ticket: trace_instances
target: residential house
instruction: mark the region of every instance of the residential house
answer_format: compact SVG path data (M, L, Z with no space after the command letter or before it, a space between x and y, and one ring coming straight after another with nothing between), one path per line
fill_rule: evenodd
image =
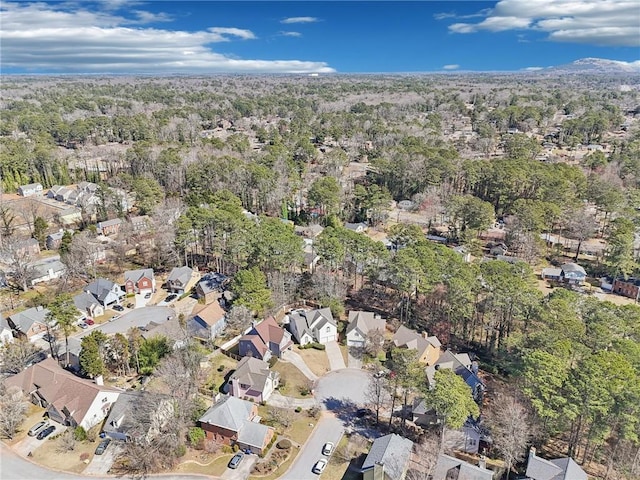
M141 391L126 391L121 393L115 403L113 404L109 414L102 428L102 432L111 439L116 440L125 441L130 440L129 431L131 424L131 417L137 406L140 402L143 392Z
M87 430L99 423L108 415L111 405L115 403L121 391L100 384L100 379L96 382L80 378L60 367L55 359L48 358L5 380L7 386L17 386L29 397L33 403L45 408L49 418L61 424L73 427L80 426Z
M576 462L571 457L565 457L551 460L547 460L540 457L536 456L536 449L532 447L529 453L525 478L528 480L588 480L588 476Z
M209 304L213 302L217 302L225 290L225 289L229 282L229 278L219 273L213 273L213 272L205 275L199 280L196 286L196 294L199 299L204 298L205 304Z
M42 306L38 306L14 314L8 317L7 321L9 325L14 332L15 336L22 336L33 342L41 337L47 330L47 316L50 311Z
M124 293L119 285L107 279L99 278L87 286L84 290L96 298L100 304L106 307L119 303L124 294Z
M80 192L95 194L97 191L99 187L96 183L84 181L80 182L77 186L77 190Z
M58 212L57 216L61 224L67 226L78 224L82 222L82 214L81 210L75 207L70 207Z
M237 365L236 369L230 377L227 386L227 393L238 398L248 399L255 402L260 402L267 401L279 384L279 380L280 376L278 372L269 370L268 363L253 357L243 357Z
M59 256L54 256L37 261L30 264L32 271L31 279L30 282L32 286L41 283L50 281L61 277L66 271L66 265L62 263Z
M97 223L97 229L99 233L106 236L111 235L116 235L119 231L123 222L120 218L113 219Z
M145 339L149 339L158 336L162 336L168 339L171 346L174 350L184 347L187 343L188 338L187 331L180 324L180 322L177 316L172 316L168 319L160 319L149 322L146 326L141 327L142 332L141 336Z
M283 329L276 321L273 317L268 317L261 322L254 324L250 331L239 340L239 352L240 356L249 356L267 361L273 356L280 358L281 354L292 347L291 334Z
M448 238L442 236L436 235L425 235L426 239L435 243L446 244L448 243Z
M473 454L477 454L480 449L480 444L482 441L486 442L487 438L484 434L478 422L471 419L468 419L460 429L445 429L444 436L444 447L446 451L460 451Z
M380 335L381 344L384 340L384 334L386 330L386 321L379 315L372 312L360 311L349 311L349 322L346 331L347 346L354 347L365 347L367 336L371 332L379 331Z
M58 185L53 185L48 191L46 195L48 199L55 199L59 192L66 187Z
M83 291L83 292L73 297L73 302L76 307L83 315L94 318L99 316L104 315L104 307L96 297L92 294L87 291Z
M43 191L43 186L39 183L33 183L31 184L23 185L18 187L17 192L21 196L25 197L37 195L41 195Z
M298 235L302 236L304 238L313 239L317 238L324 229L321 225L315 224L314 225L302 226L294 226L294 232Z
M323 308L309 311L299 310L293 312L288 315L288 327L295 340L301 345L313 342L324 344L338 339L337 324L333 317L330 308Z
M0 346L4 345L8 343L12 343L14 339L11 327L8 322L4 317L0 311Z
M368 228L367 224L362 222L356 223L352 223L346 222L345 225L345 229L353 231L357 233L364 233Z
M437 462L432 472L431 479L434 480L493 480L493 471L486 468L486 461L482 458L478 466L460 459L442 453L438 457Z
M581 285L585 282L586 278L586 272L583 267L575 263L568 263L561 266L561 280L565 283L572 285Z
M551 267L547 267L542 269L541 273L541 277L543 280L554 281L561 281L562 275L562 270L559 268Z
M61 244L64 234L64 230L59 230L61 231L50 234L46 237L46 246L48 250L54 250L59 248Z
M54 199L60 202L67 202L70 196L74 191L74 190L68 187L61 187L57 192Z
M226 445L237 445L242 449L249 449L252 453L261 454L265 451L275 433L273 428L258 423L260 417L256 418L258 412L256 404L231 396L225 396L220 399L210 408L205 413L199 420L200 426L205 432L207 439Z
M40 249L39 242L33 238L25 239L16 242L13 248L16 254L21 257L37 257L40 253Z
M396 434L389 434L375 439L362 465L363 480L404 480L407 472L413 446L412 441Z
M129 271L125 271L124 276L124 287L127 294L135 293L142 294L151 293L155 292L156 287L153 269L149 268L147 269L142 269Z
M222 334L222 333L226 327L226 313L222 308L218 302L214 302L197 311L192 319L188 323L190 331L196 336L203 338L212 339Z
M172 269L166 281L166 287L169 292L180 294L183 294L191 288L195 282L194 270L187 266L177 267Z
M421 334L402 325L401 325L393 336L392 340L395 346L399 348L404 348L417 351L417 360L429 366L434 365L440 356L441 352L441 343L436 336L429 336L425 331Z
M440 369L449 369L454 371L458 376L462 377L465 382L471 388L473 397L477 402L481 401L485 389L485 385L479 376L479 371L477 362L472 362L468 354L464 353L454 354L451 350L446 350L438 359L435 364L427 367L426 372L428 382L431 386L435 384L435 372Z
M617 294L636 300L638 300L640 293L640 279L636 278L630 278L626 279L622 278L616 278L613 282L611 289L611 291Z
M130 222L133 232L140 233L145 232L149 230L150 222L150 218L146 214L142 216L135 216L130 218Z

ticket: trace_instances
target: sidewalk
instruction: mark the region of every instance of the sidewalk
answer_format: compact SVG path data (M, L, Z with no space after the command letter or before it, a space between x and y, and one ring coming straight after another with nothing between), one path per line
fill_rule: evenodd
M284 396L277 392L273 392L269 399L266 403L271 406L274 406L284 408L293 408L300 407L304 409L308 409L313 407L317 405L316 399L312 398L301 399Z
M281 355L281 360L291 363L295 366L311 381L315 382L319 377L312 372L306 364L300 355L295 352L291 350L287 350Z

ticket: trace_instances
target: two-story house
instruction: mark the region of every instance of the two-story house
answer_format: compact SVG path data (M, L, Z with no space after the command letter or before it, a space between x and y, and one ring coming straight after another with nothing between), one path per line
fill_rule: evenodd
M121 299L125 294L119 285L105 278L99 278L91 283L85 288L85 291L92 295L102 306L107 307L119 303Z
M280 357L285 350L291 349L293 343L291 340L291 334L278 325L273 317L269 317L264 320L254 325L249 333L240 338L239 343L239 352L240 356L249 356L267 361L273 356Z
M386 322L382 317L371 312L359 311L349 311L349 322L346 331L347 346L354 347L364 347L366 343L367 337L371 335L370 332L379 331L381 344L384 340L384 333L386 329Z
M97 229L99 233L106 236L111 235L115 235L118 233L123 222L120 218L113 219L97 223Z
M170 292L179 294L183 294L193 286L195 282L194 273L193 269L187 266L177 267L172 269L166 281L166 289Z
M194 335L203 338L212 339L222 334L226 326L226 313L222 308L218 302L214 302L197 311L189 322L189 331L194 333Z
M238 363L227 384L227 393L238 398L248 399L257 402L267 401L278 385L280 376L278 372L271 371L267 362L251 357L244 357Z
M417 351L417 360L429 366L435 364L439 358L441 353L441 343L436 336L429 336L426 332L421 335L415 331L401 325L394 335L392 340L395 346L399 348L405 348Z
M148 268L148 269L125 271L124 276L124 286L126 294L136 293L143 294L155 292L156 286L153 269Z
M333 317L330 308L321 308L323 309L310 310L306 311L300 310L293 312L288 315L288 327L295 340L301 345L313 342L324 344L332 341L336 341L338 337L337 324Z
M14 332L15 336L26 338L30 341L34 341L42 337L47 330L47 317L50 311L42 306L38 306L19 312L7 317L7 321L9 325Z

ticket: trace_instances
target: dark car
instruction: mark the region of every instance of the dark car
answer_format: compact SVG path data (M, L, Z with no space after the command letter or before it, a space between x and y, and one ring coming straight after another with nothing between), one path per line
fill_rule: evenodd
M362 418L373 415L373 412L369 409L365 408L361 408L356 411L356 417L361 418Z
M153 293L149 292L145 294L144 297L146 299L150 299L152 295L152 294Z
M42 338L43 338L43 340L47 342L51 342L55 341L55 337L47 333L45 333Z
M111 438L105 438L107 439L102 440L98 446L95 451L95 455L101 455L104 453L111 442Z
M228 467L231 469L236 469L244 458L244 454L240 452L237 452L232 458L229 462Z
M124 307L120 305L114 305L112 308L113 310L121 312L124 311Z
M134 303L128 303L126 306L127 308L132 309L136 306L135 305Z
M51 425L46 428L38 433L37 438L38 440L42 440L48 436L53 432L56 430L55 426Z
M167 303L171 302L172 301L177 298L178 295L176 294L171 294L167 296L164 301Z

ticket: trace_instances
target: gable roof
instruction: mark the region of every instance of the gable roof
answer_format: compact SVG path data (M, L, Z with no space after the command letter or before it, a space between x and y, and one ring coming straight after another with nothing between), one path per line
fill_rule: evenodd
M95 306L99 303L95 297L92 294L85 291L73 297L74 306L84 313L85 313L94 306Z
M268 345L269 342L280 344L285 335L285 331L276 321L274 317L268 317L255 325L254 325L252 333L256 334L261 338L264 343Z
M454 457L440 453L436 465L432 474L434 480L444 480L448 478L447 473L453 469L458 470L457 480L492 480L493 476L493 471L474 465Z
M116 401L113 405L107 418L103 426L102 431L109 432L118 432L122 433L126 430L128 423L128 418L131 413L139 402L143 394L143 391L127 391L121 393Z
M389 434L375 439L368 453L362 466L363 471L372 468L377 464L382 464L387 478L391 480L399 480L404 472L410 457L413 445L413 442L396 434Z
M208 273L202 277L198 283L199 288L202 290L203 294L205 294L216 291L221 292L224 288L225 284L228 283L229 278L219 273Z
M475 390L478 385L484 386L484 384L476 372L477 370L470 358L468 354L464 353L458 354L454 354L451 350L447 350L439 356L439 358L434 365L426 369L427 376L430 383L433 383L434 379L435 371L439 369L450 369L452 370L463 379L468 386Z
M38 306L13 314L7 318L15 325L16 330L25 333L29 330L34 323L39 323L46 324L46 318L50 311L42 306Z
M235 432L239 432L246 420L250 419L253 409L253 403L231 396L225 396L207 410L203 416L198 421L222 428Z
M108 387L95 385L92 381L79 378L60 367L55 359L48 358L11 377L6 380L7 385L17 386L27 395L33 392L37 391L39 395L61 412L66 408L77 423L82 423L96 397L103 392L119 392L118 390Z
M270 372L268 363L256 358L250 357L243 357L236 366L235 372L231 375L230 380L237 380L242 384L251 386L255 389L262 392L267 380L274 372Z
M349 323L346 329L346 335L355 329L357 329L365 337L369 331L378 330L384 333L386 326L386 321L382 318L372 312L362 311L349 311Z
M583 267L575 263L574 264L573 262L564 264L560 267L562 272L562 273L566 274L567 273L575 273L580 274L586 276L586 272Z
M118 225L122 224L124 222L119 218L113 218L115 219L108 220L101 222L98 223L98 227L101 229L105 227L111 226Z
M85 289L101 302L105 302L104 301L109 293L114 290L120 290L119 286L113 282L107 279L103 278L99 278L91 283Z
M266 439L270 430L270 427L259 423L246 420L238 433L237 442L246 445L262 449L266 443Z
M182 285L186 285L189 281L193 273L193 269L187 266L177 267L173 268L168 277L166 282L174 282L179 281Z
M62 272L66 270L66 265L61 261L59 256L54 256L56 257L51 257L34 262L29 265L33 268L35 278L42 277L48 275L50 269L55 273Z
M214 302L206 306L197 312L195 316L199 318L203 321L209 326L213 326L225 317L226 313L219 304L219 303L214 301Z
M531 451L529 455L526 472L526 476L534 480L587 480L587 474L578 466L574 460L569 457L565 457L552 460L547 460L535 455L535 451Z
M429 346L439 349L442 344L436 336L431 336L421 335L417 332L402 325L401 325L394 335L393 340L395 347L405 347L411 350L417 350L418 356L422 356Z
M154 278L154 274L153 269L149 268L145 269L131 270L124 272L124 279L125 283L128 281L133 281L131 282L136 283L143 278L147 278L152 279Z

